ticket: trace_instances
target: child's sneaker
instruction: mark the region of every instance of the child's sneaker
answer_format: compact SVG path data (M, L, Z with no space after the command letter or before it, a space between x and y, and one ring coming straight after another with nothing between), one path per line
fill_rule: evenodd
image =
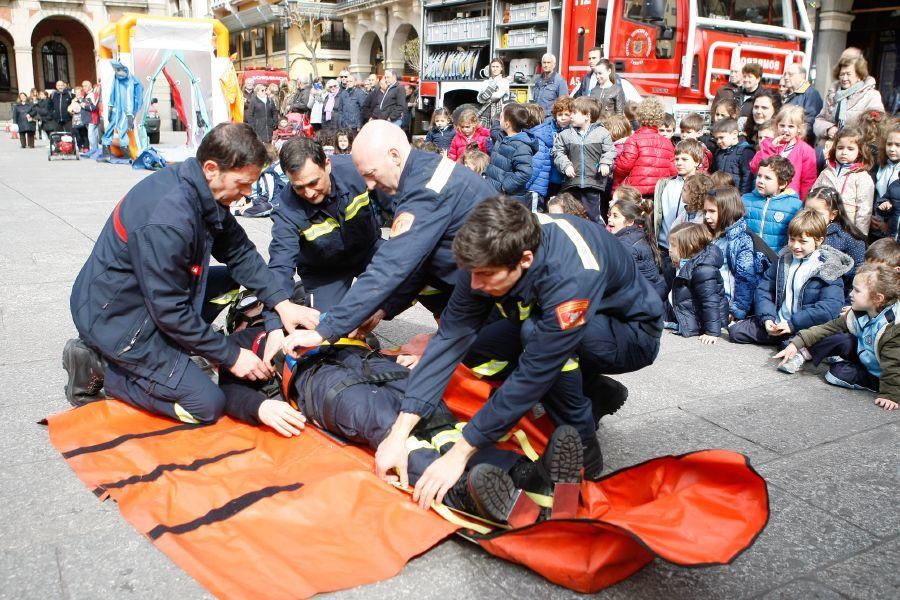
M821 363L827 365L833 365L844 361L843 357L837 356L829 356L822 359Z
M796 374L802 367L806 360L799 352L793 356L793 357L783 364L778 366L779 371L790 374Z
M825 381L832 385L852 390L863 390L877 393L878 391L858 384L850 383L841 379L829 370L824 377Z

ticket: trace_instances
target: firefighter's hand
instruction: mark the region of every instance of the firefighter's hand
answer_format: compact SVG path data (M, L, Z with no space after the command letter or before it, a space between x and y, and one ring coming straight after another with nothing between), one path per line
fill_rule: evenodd
M285 437L291 437L299 435L305 427L306 419L304 415L295 409L286 402L281 400L268 399L262 402L258 410L258 416L261 422L275 430L276 432Z
M295 358L299 358L302 349L313 348L320 346L324 341L322 337L314 330L298 329L286 337L282 343L282 348L285 354Z
M394 482L399 480L399 484L403 489L408 486L406 435L392 429L390 434L379 444L375 456L375 472L378 477L386 481ZM392 471L396 471L396 475L388 474Z
M265 349L263 355L263 362L267 365L273 365L273 358L278 352L282 350L282 345L286 335L282 329L277 329L267 333L265 345Z
M248 349L242 348L236 361L233 365L229 367L229 371L237 377L253 381L260 380L268 380L274 375L274 371L271 366L266 365L255 353Z
M430 465L425 471L417 483L413 494L413 498L423 510L429 508L432 502L442 503L445 495L457 482L463 474L470 456L476 450L462 438L454 444L453 448Z
M352 333L350 337L361 339L365 337L365 335L371 332L381 321L386 316L386 312L383 309L379 309L365 321Z
M421 358L422 357L418 355L406 354L401 354L397 356L396 361L399 365L412 369L417 365Z
M306 329L314 330L318 326L320 314L316 309L302 306L286 300L276 304L274 308L288 332L292 332L299 327Z
M570 165L565 169L564 173L566 177L571 178L575 176L575 171L574 166Z

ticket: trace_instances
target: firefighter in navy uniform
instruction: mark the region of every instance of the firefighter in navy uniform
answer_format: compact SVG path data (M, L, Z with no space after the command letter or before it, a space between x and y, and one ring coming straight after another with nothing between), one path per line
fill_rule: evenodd
M294 272L300 275L308 304L325 313L340 300L356 278L364 271L381 240L381 222L378 205L370 199L370 192L348 156L338 155L329 158L319 143L309 138L297 137L285 142L279 154L280 164L292 184L283 190L278 208L273 214L272 240L269 249L269 267L285 288L292 289Z
M383 317L391 318L406 309L417 299L437 317L443 309L457 280L458 270L452 252L452 240L470 212L479 202L495 194L493 188L474 172L439 155L411 149L404 133L400 128L385 121L372 121L364 126L354 141L352 156L357 169L371 190L376 189L394 197L394 218L389 239L383 242L366 269L339 303L331 307L320 321L315 331L304 331L294 344L313 348L324 341L333 341L354 331L369 332Z
M98 391L97 372L102 373L99 383L110 394L143 409L190 423L214 423L224 412L225 399L220 389L189 357L195 353L229 370L235 376L252 380L270 378L273 371L258 356L213 330L202 314L207 297L211 256L227 266L231 278L252 289L267 307L274 310L288 329L316 324L316 312L288 301L290 292L277 281L227 206L248 194L267 158L265 149L247 124L220 124L206 135L195 157L151 175L138 184L119 202L100 234L88 260L75 281L70 300L71 312L81 339L68 342L62 359L69 374L67 397L76 404L94 399ZM100 366L97 351L106 362L105 374Z
M497 338L491 329L508 327L506 318L484 326L495 307L521 325L506 337L508 346L522 348L516 368L465 427L461 441L428 468L416 486L421 498L440 500L478 449L494 443L540 400L555 423L575 426L584 444L585 478L599 479L602 463L591 399L587 398L581 386L583 376L634 371L652 363L658 353L663 311L662 302L636 268L633 260L613 236L590 222L567 216L533 215L519 203L502 197L489 199L474 209L454 241L454 254L469 277L461 276L435 334L410 379L400 415L376 455L376 469L383 478L391 468L406 471L405 439L417 422L431 414L457 365L482 335ZM581 367L566 371L566 364L577 358Z

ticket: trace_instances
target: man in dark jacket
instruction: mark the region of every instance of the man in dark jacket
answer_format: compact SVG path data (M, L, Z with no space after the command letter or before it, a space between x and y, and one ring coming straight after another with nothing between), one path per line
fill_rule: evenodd
M367 94L357 84L355 76L351 74L347 74L344 80L345 88L339 92L336 101L334 110L339 114L339 127L351 129L355 131L359 129L363 124L362 117L363 107L367 98Z
M383 92L381 88L381 83L376 74L370 74L363 84L363 88L366 93L366 97L361 109L361 121L363 125L370 120Z
M584 448L585 479L599 479L603 461L596 435L597 422L591 401L583 389L582 374L626 373L651 365L659 350L663 309L662 301L639 271L625 248L610 234L589 221L566 215L550 216L533 213L511 199L500 197L485 200L472 211L453 242L453 252L463 270L437 331L410 377L400 415L376 454L376 473L383 478L394 467L405 480L407 435L420 419L428 418L440 401L450 377L464 356L495 328L506 332L507 359L518 364L485 404L462 429L462 439L424 472L416 487L416 496L440 500L458 479L475 451L501 439L539 400L557 425L571 425L579 432ZM504 319L485 325L493 311L498 310Z
M402 126L403 118L403 112L407 110L406 105L406 96L404 87L399 83L395 73L391 70L386 70L384 74L384 80L386 87L382 95L378 99L377 105L373 108L372 117L376 119L381 119L389 121L398 126Z
M542 107L546 115L550 115L552 111L552 107L555 101L561 97L568 96L568 90L566 82L556 70L557 60L554 55L548 53L543 56L541 61L542 71L534 80L533 101Z
M189 358L193 353L222 366L238 377L254 380L271 377L273 368L209 326L214 314L202 314L207 292L230 277L254 291L267 308L275 310L289 331L299 324L314 326L318 317L315 311L288 302L289 291L282 288L227 207L249 193L267 159L265 148L247 124L220 124L207 134L197 152L197 156L145 178L120 200L101 232L91 254L74 283L69 306L81 339L68 342L62 362L69 373L67 397L74 405L86 402L99 390L98 381L84 381L93 374L96 378L98 358L89 353L96 350L107 362L103 382L108 393L138 407L188 423L213 423L223 414L225 399L219 387ZM227 273L209 267L210 256L227 266Z
M68 108L72 101L74 95L68 88L67 84L62 81L56 81L56 90L50 95L50 109L51 119L53 126L49 131L70 131L71 127L72 115L68 112Z
M791 91L785 103L795 104L804 108L807 127L806 141L815 146L815 135L813 127L816 116L820 113L823 107L823 98L807 79L807 69L799 63L791 63L786 67L785 72L790 81Z
M248 99L244 117L244 121L250 125L256 133L260 141L266 144L272 143L273 132L277 125L278 119L278 107L272 98L268 96L265 85L259 84L255 86L255 94Z
M590 70L585 75L574 92L573 97L590 96L592 91L596 84L595 69L599 64L602 57L602 50L599 46L589 49L588 55L588 59Z

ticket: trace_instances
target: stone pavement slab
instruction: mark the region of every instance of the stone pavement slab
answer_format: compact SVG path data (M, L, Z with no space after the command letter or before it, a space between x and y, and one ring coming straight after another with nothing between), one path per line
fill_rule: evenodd
M815 574L816 578L849 597L861 600L876 598L900 598L900 570L897 566L897 558L900 553L900 538L896 537L898 530L894 528L895 537L885 544L877 546L846 560L819 570ZM888 508L884 504L881 508Z

